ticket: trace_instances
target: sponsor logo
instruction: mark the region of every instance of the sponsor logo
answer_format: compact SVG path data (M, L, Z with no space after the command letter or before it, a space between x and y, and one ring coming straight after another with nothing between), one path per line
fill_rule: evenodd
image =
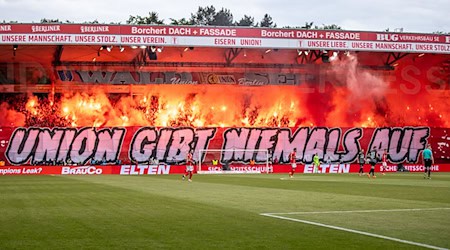
M397 166L393 165L389 165L385 167L381 166L380 167L380 171L389 172L396 172L398 170Z
M103 170L101 168L97 168L94 166L82 166L78 167L62 167L61 175L98 175L102 174Z
M121 166L120 175L154 175L169 174L170 172L170 165L159 164L157 165L123 165Z
M404 165L404 168L409 171L412 172L423 172L425 169L424 165ZM439 165L432 165L431 168L432 171L439 171Z
M32 32L51 32L60 31L60 25L41 25L37 26L32 26Z
M15 168L3 168L5 169L0 169L0 174L4 175L21 174L21 169Z
M350 164L323 164L318 167L318 173L349 173L350 171ZM302 173L314 173L314 165L307 164L304 168L304 172Z
M230 170L226 170L224 171L230 172L234 172L238 173L245 172L253 173L255 172L259 173L268 171L266 166L252 166L244 165L242 166L233 166L228 169ZM217 171L221 171L223 170L222 167L208 167L208 171L211 172Z
M232 75L223 75L209 74L207 77L207 83L212 84L235 84L236 82L236 80L234 76Z
M383 33L385 34L377 34L377 38L375 38L379 41L397 41L399 40L399 36L396 34L387 34Z
M0 25L0 31L11 31L11 25Z
M90 33L105 32L109 32L109 26L81 26L80 29L82 33Z
M23 174L21 175L34 174L41 174L41 173L43 169L42 167L31 167L15 168L11 168L7 167L9 168L0 168L0 174L3 175L18 175Z
M167 30L166 29L165 27L159 28L161 27L138 27L135 26L131 27L131 33L134 34L154 35L166 35Z

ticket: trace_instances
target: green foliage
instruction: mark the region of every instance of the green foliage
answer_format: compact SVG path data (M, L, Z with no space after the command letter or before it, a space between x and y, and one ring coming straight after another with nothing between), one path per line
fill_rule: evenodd
M159 19L158 13L153 11L151 12L149 12L149 16L145 17L139 16L141 15L134 16L130 15L129 19L125 22L128 24L132 24L136 25L141 24L158 24L156 25L164 24L164 20Z
M254 17L249 16L245 15L244 16L241 20L240 20L234 24L237 26L243 26L254 27L256 26L254 22Z
M170 25L188 25L211 26L232 26L255 27L259 27L276 28L277 26L272 17L267 12L263 17L259 23L255 22L255 18L246 14L238 21L234 21L234 17L230 10L222 7L218 12L213 5L202 7L200 5L195 13L191 13L190 18L182 18L178 19L170 18ZM148 25L152 24L161 25L165 24L164 19L160 19L158 13L154 11L150 11L147 16L135 15L137 16L130 15L126 23L134 25ZM343 28L335 24L317 26L313 26L314 22L305 22L305 25L301 26L285 26L282 28L309 29L316 29L339 30ZM44 18L39 21L42 23L64 23L64 22L58 19L50 19ZM98 20L86 21L85 24L99 24ZM3 19L3 23L17 23L17 21L11 21L7 22ZM72 21L66 20L65 23L72 23ZM116 23L112 22L111 24L120 24L120 22ZM436 34L442 34L441 32Z
M305 29L312 29L313 27L313 23L315 22L305 22L305 25L300 28Z
M229 9L223 8L217 12L214 6L210 5L212 6L199 7L196 13L191 13L191 17L188 24L194 25L198 25L209 26L207 25L216 26L234 26L233 15Z
M221 10L214 15L214 18L212 22L212 25L217 26L232 26L234 25L233 20L233 15L232 15L230 10L222 8Z
M87 24L99 24L99 21L96 19L92 21L87 21L83 23Z
M192 25L191 21L187 20L186 18L182 18L177 20L177 19L170 18L171 22L169 23L172 25Z
M58 19L52 19L42 18L40 21L40 23L61 23L63 22Z
M441 35L450 34L450 32L439 31L436 31L432 32L432 34L436 34Z
M305 22L305 25L301 26L285 26L282 28L288 28L303 29L312 29L314 28L313 25L314 22Z
M189 21L194 25L213 25L216 14L216 10L214 6L210 5L212 6L200 7L199 7L196 13L191 13L191 17Z
M19 22L17 21L9 21L3 20L2 23L7 24L14 24Z
M265 14L262 20L261 21L259 26L262 27L274 28L276 27L276 23L274 23L273 19L272 21L272 17L268 14Z
M303 27L297 26L284 26L281 28L288 29L300 29Z
M330 30L339 30L343 29L339 26L335 24L332 24L328 25L322 24L322 26L317 26L317 25L313 28L317 29ZM312 23L311 24L312 26Z
M40 23L47 24L55 24L70 23L75 23L72 21L68 20L64 21L64 22L58 19L50 19L44 18L40 20Z

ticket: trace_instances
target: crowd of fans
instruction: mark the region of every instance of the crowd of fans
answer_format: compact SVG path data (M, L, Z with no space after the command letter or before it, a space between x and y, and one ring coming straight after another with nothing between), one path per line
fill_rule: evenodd
M24 116L24 124L19 124L24 126L45 127L62 127L69 126L71 122L67 119L60 115L60 106L59 97L55 95L55 100L51 102L47 95L37 95L33 96L37 99L37 104L36 102L33 108L27 107L27 103L29 103L29 97L24 94L3 94L1 97L3 102L8 104L10 110L12 110Z
M158 96L151 96L148 98L134 98L129 96L119 95L107 95L108 102L105 106L101 107L96 114L101 122L89 124L91 126L103 126L105 123L111 119L125 115L131 110L136 111L140 118L135 120L133 124L152 126L168 126L172 127L187 126L197 126L194 122L198 115L204 115L205 120L217 121L213 110L205 114L194 114L191 107L194 96L188 96L185 101L184 108L178 110L176 115L167 120L164 124L158 124L158 118L160 111L168 109L168 106L159 99ZM37 94L30 96L23 94L0 94L2 99L8 106L9 110L12 110L22 117L23 122L19 125L17 121L8 125L16 126L51 127L64 127L85 126L86 119L80 125L79 121L73 119L72 113L64 113L62 109L62 96L59 94L52 95L46 94ZM290 122L288 116L274 117L267 119L259 117L259 107L248 107L244 105L242 112L242 117L247 117L248 125L252 126L256 124L264 123L267 126L289 126ZM126 124L114 124L115 125L126 126ZM204 122L204 126L211 125ZM112 109L116 112L112 115Z

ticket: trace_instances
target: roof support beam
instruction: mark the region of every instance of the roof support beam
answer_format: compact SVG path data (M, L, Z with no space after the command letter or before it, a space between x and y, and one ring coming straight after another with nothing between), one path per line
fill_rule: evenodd
M385 65L390 66L392 66L401 59L410 54L408 53L404 53L398 52L400 53L390 52L385 62Z
M305 51L297 50L297 56L296 60L298 64L309 64L314 62L321 58L324 53L323 51L315 50L309 51L311 50Z
M225 53L225 58L227 65L231 65L232 61L236 58L243 49L241 48L229 48Z
M62 45L58 45L55 50L54 52L53 61L53 65L60 65L61 63L61 58L64 48L64 46Z

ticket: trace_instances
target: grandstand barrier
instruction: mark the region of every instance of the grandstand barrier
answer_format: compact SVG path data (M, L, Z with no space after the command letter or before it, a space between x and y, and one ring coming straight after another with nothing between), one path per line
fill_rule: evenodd
M181 174L185 172L185 165L174 165L160 164L150 165L141 164L137 165L107 165L63 166L10 166L0 167L0 175L103 175L107 174L122 175L156 175ZM279 164L273 165L271 171L267 172L265 165L252 165L241 164L230 166L229 170L224 170L219 166L212 166L204 165L200 171L194 171L198 174L259 174L282 173L288 173L291 169L290 164ZM359 164L321 164L319 168L319 174L336 174L357 173L359 170ZM420 164L415 164L399 165L403 167L400 169L398 164L389 164L383 172L424 172L424 166ZM312 165L306 164L307 165L299 164L296 170L296 174L313 174L313 169ZM432 172L450 172L450 164L437 164L432 166ZM367 173L371 167L366 163L363 170ZM376 165L376 173L380 172L381 163Z

